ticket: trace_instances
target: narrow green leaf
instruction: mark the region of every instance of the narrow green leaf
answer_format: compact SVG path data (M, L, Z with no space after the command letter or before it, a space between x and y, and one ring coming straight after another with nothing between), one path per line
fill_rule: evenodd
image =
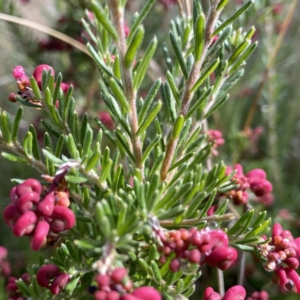
M217 11L219 11L220 12L227 4L229 0L221 0L218 5L217 7Z
M188 73L186 65L183 57L182 52L179 46L177 40L176 42L176 37L173 32L170 32L170 38L172 46L178 61L181 68L183 74L186 80L188 77Z
M160 275L160 271L158 267L158 266L155 261L151 261L151 266L153 273L154 277L154 281L155 280L157 284L161 284L163 279L162 278L161 273Z
M91 150L91 146L93 139L93 132L89 125L87 125L87 128L85 137L83 142L82 157L84 157L88 155Z
M74 98L72 96L74 87L72 86L74 85L70 85L68 89L67 93L64 100L64 105L63 109L62 118L64 122L68 122L67 121L69 117L69 113L70 114L76 110L72 104L74 102ZM73 110L72 112L70 111Z
M33 141L33 137L31 132L29 132L31 131L27 132L23 140L23 147L25 152L27 156L32 156Z
M157 144L160 140L161 139L161 135L157 135L151 142L146 149L143 154L142 159L142 163L146 162L145 161L148 157L153 149Z
M228 100L229 96L229 94L228 94L224 96L212 106L209 110L205 115L203 118L204 119L208 118L208 117L220 107Z
M59 99L60 97L60 86L62 82L63 78L61 73L60 72L57 76L56 81L56 83L53 94L53 101L55 98L55 101ZM53 104L55 104L54 102Z
M30 78L30 85L34 94L38 100L41 100L42 98L41 94L40 89L34 77L32 75Z
M161 80L160 78L156 80L150 89L145 99L142 107L139 113L138 118L139 124L141 124L143 122L146 115L149 109L152 102L157 94L158 91L161 85Z
M5 111L3 111L1 115L1 127L2 135L4 139L7 144L12 144L12 137L11 132L12 134L11 127L11 122L9 117Z
M60 136L60 133L56 130L47 122L43 120L41 121L43 125L49 133L50 133L57 138L61 137Z
M126 68L129 68L133 62L137 52L139 49L143 40L145 32L144 28L141 26L137 29L136 33L132 39L130 44L125 55L124 62Z
M188 112L186 116L186 119L190 118L201 106L207 99L209 96L211 92L213 87L210 87L207 91L206 88L203 89L201 97L198 99L197 99Z
M175 99L177 105L180 106L180 102L181 102L179 93L174 79L172 75L168 70L167 73L167 80L171 89L173 95Z
M110 159L109 159L106 164L102 164L102 171L100 177L100 181L101 183L105 182L108 177L110 173L112 164L112 160Z
M229 65L232 65L236 60L242 52L246 48L251 44L251 41L247 40L246 40L242 42L232 54L229 59L228 62Z
M229 72L229 76L230 75L240 67L250 56L254 51L256 48L258 43L257 42L253 44L252 44L245 50L241 53L239 57L230 68L228 74Z
M230 235L237 234L243 226L245 223L249 223L249 219L252 220L254 212L254 210L253 209L244 213L234 225L228 231L228 235Z
M181 214L185 211L185 209L182 205L178 205L178 206L172 208L166 211L165 210L160 213L157 214L158 219L161 220L172 219Z
M201 13L198 17L196 22L195 31L195 41L194 43L195 47L194 52L195 60L197 63L200 59L203 51L204 45L205 36L204 38L205 31L205 17L203 13Z
M199 207L199 206L202 202L207 196L207 193L205 192L201 192L194 200L190 206L189 206L187 211L185 215L185 218L188 219Z
M22 117L23 110L20 106L15 116L12 128L11 137L12 141L15 142L19 139L18 138L19 127Z
M139 14L133 23L130 29L130 32L127 39L128 43L132 43L131 42L138 28L142 22L149 12L156 0L148 0L146 4L143 4L142 8Z
M15 282L17 286L19 291L21 292L22 296L29 297L31 297L31 295L28 285L21 279L19 279L15 281Z
M17 162L25 164L29 163L27 161L27 160L21 157L16 156L5 152L1 152L1 156L6 159L10 161Z
M134 90L138 90L138 89L143 81L144 78L150 62L153 56L157 46L157 39L155 36L153 39L146 50L142 60L136 70L136 74L134 75L133 82L133 86Z
M170 87L167 81L162 87L162 93L164 101L165 102L166 102L171 119L174 124L175 122L175 121L177 117L176 108L176 104L173 97Z
M215 56L223 45L231 33L232 29L231 25L227 28L225 28L221 35L220 35L215 43L211 47L207 53L206 58L203 65L203 68L206 68L207 64L208 64L213 60Z
M156 158L149 174L149 177L151 177L154 173L155 172L159 169L161 165L164 158L164 153L161 153L158 158Z
M73 135L71 134L70 133L67 137L67 144L68 150L72 157L72 158L77 159L79 159L79 153L76 146Z
M212 35L213 36L217 35L217 34L230 24L235 20L249 8L254 2L254 0L251 0L247 2L231 16L215 30Z
M183 294L184 297L188 298L192 295L193 295L196 289L196 286L194 285L192 286L184 293Z
M33 157L38 160L41 160L39 149L37 135L36 131L33 125L30 125L29 130L31 132L32 136L32 149Z
M147 119L146 118L140 126L136 134L139 135L141 135L149 126L159 112L162 106L162 102L160 100L156 102L153 107L148 114Z
M99 161L101 155L100 151L97 151L93 153L93 154L88 161L86 165L85 170L86 171L88 172L89 171L95 167L96 167L96 166Z
M112 230L110 222L108 218L105 214L102 204L98 201L96 204L95 210L95 214L96 220L98 224L100 231L105 235L103 236L110 237L111 235L111 230Z
M245 37L245 40L250 40L255 32L256 31L254 26L252 26L247 33Z
M113 73L111 71L106 65L102 58L101 57L92 46L88 43L87 46L87 48L94 60L99 69L103 71L105 73L110 77L116 78L115 79L118 83L120 85L117 77L115 77Z
M97 19L110 34L113 38L114 40L118 40L118 34L117 32L111 23L105 11L97 2L93 1L92 0L91 7Z
M214 61L203 70L203 72L200 77L196 82L191 90L193 92L195 92L201 85L215 70L219 64L220 63L220 59L218 58Z
M50 161L56 165L58 165L58 166L62 164L63 162L63 161L48 151L49 150L43 149L42 151L45 157L50 160Z
M217 195L217 191L215 188L211 193L209 197L209 198L205 204L205 205L200 214L199 215L199 219L201 219L205 214L206 216L207 212L212 205L215 199L216 193Z
M117 79L121 79L121 73L120 62L118 54L117 56L116 54L115 59L113 65L113 72L115 76Z
M117 83L114 78L111 77L109 80L109 84L112 91L115 97L118 101L125 112L128 112L129 108L129 105L123 90L120 87Z
M66 175L65 177L67 181L73 183L80 184L87 181L87 179L83 177L70 175Z
M173 133L173 137L174 139L178 138L184 125L185 121L185 119L183 115L180 115L177 119L174 126Z
M123 147L123 148L128 155L132 161L133 163L135 160L135 159L133 155L127 142L121 133L117 131L115 131L115 135L116 137Z

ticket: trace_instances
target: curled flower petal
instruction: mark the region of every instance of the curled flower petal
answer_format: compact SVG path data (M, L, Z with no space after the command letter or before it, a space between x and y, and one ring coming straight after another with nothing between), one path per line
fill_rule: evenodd
M17 236L21 236L29 234L34 230L36 221L37 221L37 217L35 213L32 211L27 211L18 219L13 228L13 233Z
M243 286L237 285L238 286L234 286L227 290L227 291L222 299L223 300L244 300L246 296L246 291Z
M44 246L47 241L47 237L50 227L49 223L45 221L39 221L35 229L35 231L33 237L31 241L31 249L34 251L36 251L41 250L39 249Z
M55 278L51 285L50 289L51 293L56 295L59 294L60 288L62 288L66 286L70 279L70 276L66 273L61 273Z
M55 197L54 192L49 192L45 197L37 206L37 211L44 216L46 216L48 217L52 215L54 209L55 201Z
M160 294L157 290L152 287L148 286L145 286L138 288L134 290L131 294L134 296L144 300L161 300L162 298Z
M59 268L56 265L52 264L48 264L50 265L45 265L40 268L37 273L36 277L37 281L40 286L48 288L50 285L50 280L51 280L58 276L60 272Z
M54 233L58 233L69 229L73 227L75 223L75 216L73 212L73 211L68 208L61 206L55 206L52 214L51 217L53 219L50 224L51 229Z

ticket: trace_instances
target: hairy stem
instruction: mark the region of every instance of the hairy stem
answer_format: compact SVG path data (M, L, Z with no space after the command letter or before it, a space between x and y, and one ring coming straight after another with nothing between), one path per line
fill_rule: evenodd
M113 22L116 29L119 37L116 43L120 60L122 77L125 95L129 103L130 107L129 115L131 128L131 138L134 154L136 167L142 170L142 150L140 138L136 134L138 130L138 120L136 104L136 92L133 87L133 83L131 67L126 67L125 62L125 57L127 49L126 40L124 29L124 10L121 6L118 0L112 0L107 2L111 12Z
M182 115L185 117L194 94L191 90L199 77L199 74L206 54L209 47L211 43L211 36L214 29L215 24L218 18L219 14L216 9L219 2L219 0L213 0L208 13L208 16L205 29L204 45L200 60L194 62L192 69L185 85L185 88L182 99L182 105L178 115ZM171 165L176 148L178 143L179 137L175 138L171 137L168 142L165 157L162 164L160 176L162 181L167 179L168 172Z

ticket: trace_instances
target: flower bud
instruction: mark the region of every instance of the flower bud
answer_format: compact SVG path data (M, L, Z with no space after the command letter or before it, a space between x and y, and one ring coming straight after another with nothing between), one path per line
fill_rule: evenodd
M12 92L12 93L9 94L8 99L10 102L15 103L17 101L16 98L16 94Z
M12 71L13 76L16 80L20 79L24 77L26 77L25 71L23 67L21 66L17 66L13 68Z
M180 261L177 259L175 258L174 257L170 263L169 267L172 272L178 272L180 269Z
M36 67L33 72L33 76L37 82L39 87L41 88L42 86L42 78L43 72L44 70L48 71L51 70L51 75L55 75L53 68L50 66L45 64L41 64Z
M111 279L116 283L120 283L124 280L127 275L128 272L127 271L125 268L117 268L113 270L111 275Z
M272 184L268 181L263 179L261 179L255 178L257 179L253 179L253 180L250 184L250 188L253 193L257 196L260 197L265 195L271 192L273 187L272 188Z
M252 170L245 175L249 180L251 182L252 179L266 179L266 172L264 170L260 169L254 169Z

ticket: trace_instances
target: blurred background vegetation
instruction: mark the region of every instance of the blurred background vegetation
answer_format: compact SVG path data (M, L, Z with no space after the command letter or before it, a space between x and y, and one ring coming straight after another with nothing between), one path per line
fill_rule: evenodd
M300 6L297 0L256 0L253 6L247 11L246 16L239 20L240 24L245 30L254 25L257 30L254 38L259 41L259 45L246 67L245 75L231 92L230 100L208 120L210 128L222 131L226 143L218 149L219 155L214 157L215 161L224 160L227 165L241 163L246 171L256 168L264 168L273 184L273 202L257 203L254 198L249 202L259 210L267 210L273 221L279 222L295 236L300 236L300 222L298 217L300 213L300 107L299 103L300 87L299 81L300 75L300 21L299 16ZM29 76L36 65L43 63L51 65L58 72L62 72L65 82L75 85L75 97L79 116L87 111L91 117L98 116L100 112L105 111L105 105L101 100L98 79L99 74L90 57L72 46L48 35L37 25L35 29L5 21L0 17L1 42L0 47L0 107L14 117L19 104L7 101L10 92L17 92L17 87L11 74L12 67L22 64ZM67 0L63 1L47 0L0 0L0 12L36 22L63 33L83 43L87 40L79 20L86 16L84 9L88 9L90 1L84 0ZM149 84L158 77L164 78L166 67L162 52L163 43L168 43L169 20L181 14L176 1L158 0L152 12L145 22L146 33L145 40L149 40L155 33L160 43L149 73ZM15 238L4 222L0 219L0 244L8 248L12 271L12 275L17 277L26 270L26 265L32 263L49 250L33 255L25 238ZM271 299L299 299L298 294L283 294L271 281L272 274L266 272L248 255L246 263L245 286L249 292L265 289L270 293ZM9 192L13 185L11 178L24 178L32 177L40 179L40 175L35 171L5 160L0 156L0 187L1 211L9 202ZM42 133L41 119L46 118L40 110L24 107L24 119L20 127L26 130L32 122ZM204 286L216 286L215 273L204 268L199 287L194 299L201 299ZM132 15L145 1L141 0L128 0L128 25ZM227 287L237 284L236 269L225 273ZM230 15L244 0L230 0L225 14ZM181 13L190 14L191 0L181 0ZM4 288L5 279L1 277L0 292L0 299L6 299ZM209 0L201 0L205 9Z

